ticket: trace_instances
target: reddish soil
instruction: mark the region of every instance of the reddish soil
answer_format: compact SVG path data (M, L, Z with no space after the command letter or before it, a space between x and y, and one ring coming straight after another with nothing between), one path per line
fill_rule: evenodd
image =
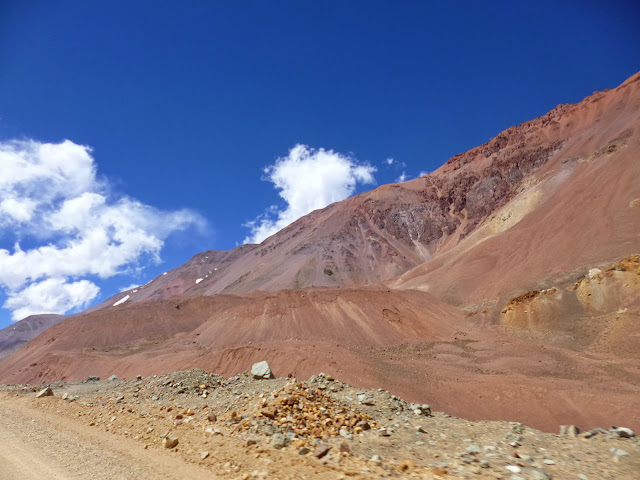
M197 366L227 376L248 370L253 363L266 358L277 375L305 378L322 370L359 387L384 387L414 402L429 403L442 411L472 419L497 419L518 421L549 431L556 431L559 424L573 423L585 428L620 423L640 430L640 361L599 354L580 353L518 340L498 327L481 328L466 320L457 310L420 291L307 289L250 297L220 296L125 305L72 318L48 330L1 364L0 383L18 383L81 379L93 374L106 377L112 374L127 376L158 374Z

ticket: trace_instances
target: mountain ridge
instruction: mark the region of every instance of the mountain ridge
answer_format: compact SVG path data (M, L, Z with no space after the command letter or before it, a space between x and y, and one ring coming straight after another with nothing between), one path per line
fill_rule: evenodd
M399 184L384 185L310 213L259 244L244 245L228 251L208 251L195 256L185 264L152 281L150 285L124 292L105 301L98 308L110 306L125 295L130 295L129 301L168 298L173 295L209 295L219 293L248 293L254 290L276 291L283 288L301 288L313 286L357 286L387 281L394 288L402 282L401 277L456 247L487 222L509 203L542 182L552 183L549 178L556 169L556 177L569 174L588 158L619 154L627 143L637 141L640 106L640 73L634 75L617 88L595 93L577 104L559 105L541 117L504 130L488 142L453 157L435 171L425 176ZM612 261L636 252L632 247L599 258L591 257L571 268L583 268L597 261ZM543 197L550 192L552 184L534 194ZM525 213L523 218L545 198L537 198ZM159 287L151 294L141 292L156 283ZM597 131L604 122L608 125L604 132ZM631 193L638 190L629 186Z
M504 131L489 142L454 157L432 174L400 184L385 185L308 214L258 245L244 245L228 251L206 251L146 284L122 293L47 330L0 363L0 382L45 382L85 378L89 375L151 375L198 366L228 376L247 370L253 363L266 359L278 375L302 378L322 370L362 388L386 388L400 395L464 417L518 421L550 431L569 423L585 428L606 424L623 424L640 429L640 364L638 360L640 271L634 256L640 248L640 73L618 88L592 95L579 104L559 106L544 116Z

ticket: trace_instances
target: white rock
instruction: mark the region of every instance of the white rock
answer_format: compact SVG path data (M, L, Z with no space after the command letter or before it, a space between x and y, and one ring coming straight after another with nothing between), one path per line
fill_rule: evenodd
M596 268L593 268L589 270L588 275L589 278L593 278L595 277L602 272L600 269Z
M505 468L509 471L513 473L519 473L521 472L521 468L519 466L511 465L507 465Z
M259 379L269 379L273 376L269 366L265 360L260 362L256 363L252 366L251 373L254 378Z
M630 438L635 436L635 435L634 431L626 427L622 427L612 426L611 428L611 432L617 435L618 437L623 438Z
M36 394L36 398L40 398L46 396L53 396L53 392L51 388L49 387L47 387Z

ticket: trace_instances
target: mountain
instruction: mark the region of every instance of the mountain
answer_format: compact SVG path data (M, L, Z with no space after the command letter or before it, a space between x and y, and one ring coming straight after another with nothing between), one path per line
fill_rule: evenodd
M576 105L560 105L542 117L505 130L489 142L453 158L429 175L399 184L385 185L307 215L258 245L244 245L230 251L209 251L194 256L190 261L145 285L111 298L97 308L107 308L128 295L127 301L135 302L181 295L191 296L302 288L312 286L361 286L383 282L394 288L424 289L452 304L494 303L491 320L495 320L502 307L513 295L567 275L579 276L594 264L611 262L640 250L638 231L640 216L640 164L637 160L640 131L640 74L636 74L615 89L596 93Z
M42 315L33 315L25 318L1 330L0 331L0 360L10 355L19 349L31 340L49 328L67 318L63 315L47 314Z
M505 130L489 142L452 158L432 174L401 184L387 185L308 214L258 245L244 245L229 251L207 251L148 283L118 295L51 328L0 363L0 382L46 382L77 379L92 375L149 375L198 366L227 376L250 369L252 362L268 359L276 375L303 378L321 370L357 386L388 389L404 397L466 418L514 420L552 431L560 424L575 424L586 428L620 423L640 430L640 108L640 73L616 88L594 94L576 105L560 105L542 117Z

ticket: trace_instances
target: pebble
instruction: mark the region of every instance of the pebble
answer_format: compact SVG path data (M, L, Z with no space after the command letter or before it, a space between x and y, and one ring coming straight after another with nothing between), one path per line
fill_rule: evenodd
M611 448L610 451L614 454L613 458L614 462L619 462L621 458L629 455L629 452L616 448Z
M174 447L178 445L179 441L177 437L175 437L167 435L163 439L163 446L168 449L174 448Z
M372 395L362 394L358 394L357 396L360 403L364 405L367 405L372 406L375 404L374 399Z
M291 443L290 439L287 437L279 433L277 433L272 436L271 444L272 443L273 448L277 449L281 449L284 448Z
M466 448L466 452L473 455L477 454L481 452L481 450L480 446L473 444Z
M539 468L529 466L523 468L523 473L525 473L528 479L533 480L552 480L552 477L548 473L543 470Z
M561 425L559 435L571 438L576 438L579 432L579 428L574 425Z
M327 455L331 447L325 444L319 444L314 453L314 456L319 459L322 458Z
M631 438L635 436L635 435L634 431L628 428L624 427L620 427L612 426L610 430L611 433L620 438Z
M380 456L376 454L371 457L371 461L377 465L381 465L382 464L382 460Z
M522 434L524 430L524 425L520 423L516 423L512 428L512 432L518 434Z

